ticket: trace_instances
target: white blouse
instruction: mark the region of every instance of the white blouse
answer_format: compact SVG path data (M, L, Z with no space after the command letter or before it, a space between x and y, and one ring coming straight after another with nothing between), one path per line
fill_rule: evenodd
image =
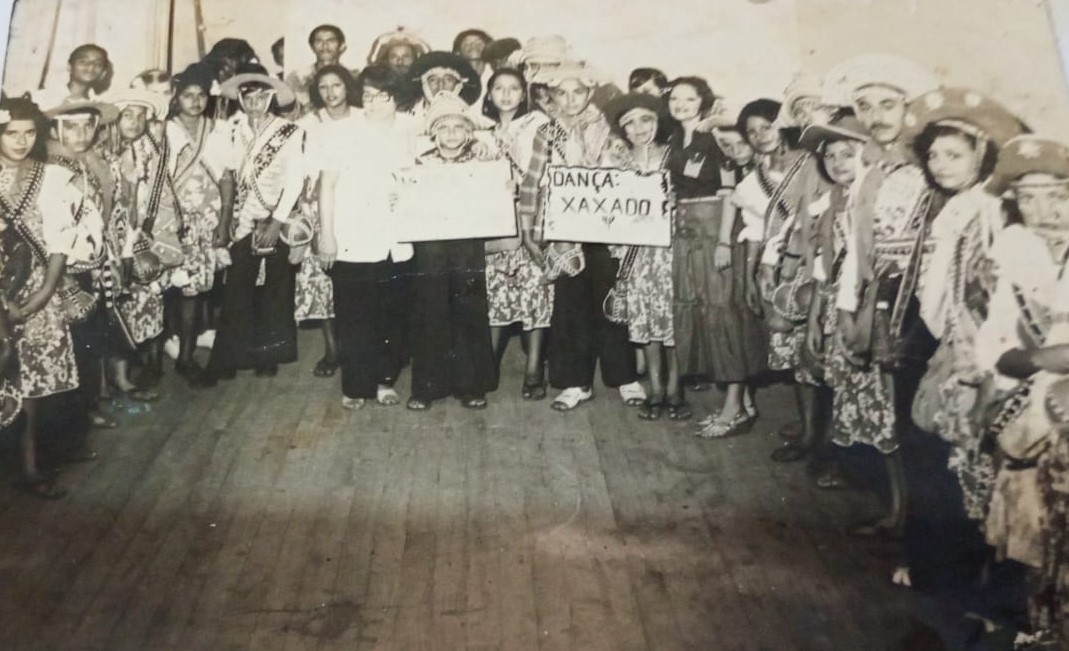
M1021 225L1014 224L1007 227L998 234L989 254L995 265L998 280L989 305L987 318L979 329L976 340L977 368L993 374L1000 389L1012 389L1019 381L998 373L996 365L1002 354L1027 344L1020 329L1025 325L1014 287L1029 304L1037 305L1049 313L1051 325L1057 326L1069 316L1069 274L1063 272L1062 262L1053 259L1049 248L1043 238ZM1053 343L1048 337L1046 344Z
M363 263L383 261L389 257L396 261L409 260L414 252L411 244L398 242L390 199L399 187L395 174L413 165L417 156L416 143L422 124L409 115L398 113L392 123L370 122L363 113L357 113L331 127L330 138L319 147L321 169L338 173L335 196L334 235L338 250L337 261Z

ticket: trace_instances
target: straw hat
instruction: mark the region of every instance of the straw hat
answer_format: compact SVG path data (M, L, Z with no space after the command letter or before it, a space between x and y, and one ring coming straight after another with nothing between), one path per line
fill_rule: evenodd
M84 100L70 101L44 111L44 115L51 120L68 114L89 111L97 112L101 124L110 124L117 120L119 111L114 105L102 99Z
M168 98L160 94L141 89L134 89L120 89L108 94L103 99L113 104L120 112L128 106L142 106L150 113L150 117L155 117L161 119L166 115L168 104Z
M540 68L528 81L533 84L543 84L550 87L555 87L568 80L574 80L589 88L595 88L610 81L607 75L601 71L590 66L582 61L565 61L557 65L548 66Z
M295 102L295 96L291 88L281 80L267 73L264 67L256 63L248 63L241 66L235 75L224 82L220 87L220 92L223 96L236 101L239 96L239 90L242 85L253 83L263 84L272 88L276 93L277 102L281 106L286 106Z
M900 91L910 101L939 87L939 82L931 71L910 60L896 55L886 54L866 54L845 61L834 67L825 77L822 89L823 102L836 106L848 106L852 105L856 91L867 86L886 86Z
M424 116L426 130L429 132L438 120L445 117L458 116L467 120L474 129L483 129L492 127L494 123L484 116L473 113L469 104L459 97L447 93L443 93L433 98Z

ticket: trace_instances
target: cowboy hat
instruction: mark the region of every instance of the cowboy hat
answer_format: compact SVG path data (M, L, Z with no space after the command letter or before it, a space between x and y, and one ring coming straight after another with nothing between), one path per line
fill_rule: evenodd
M815 152L826 142L834 140L850 139L865 142L869 140L870 136L860 121L854 115L846 115L828 124L815 124L806 128L802 133L799 144L803 148Z
M1069 145L1035 135L1020 135L1008 141L1000 150L998 161L986 188L991 193L997 196L1001 195L1009 189L1022 177L1029 174L1045 174L1069 181Z
M974 90L962 88L946 88L930 91L910 103L905 116L902 136L905 142L912 142L930 125L944 125L956 128L973 136L988 140L1000 147L1014 137L1026 132L1026 128L1016 116L998 103Z

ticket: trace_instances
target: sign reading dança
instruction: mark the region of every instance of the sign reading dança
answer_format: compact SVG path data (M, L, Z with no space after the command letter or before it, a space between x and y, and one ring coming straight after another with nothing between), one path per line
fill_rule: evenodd
M669 184L667 173L643 173L622 170L563 166L550 166L547 171L548 183L543 224L544 239L554 241L663 246L670 246L670 224L671 214L668 193Z
M513 186L509 164L505 159L483 162L470 162L462 164L422 165L405 169L397 174L399 183L398 200L395 210L401 241L413 242L418 241L511 237L517 234Z

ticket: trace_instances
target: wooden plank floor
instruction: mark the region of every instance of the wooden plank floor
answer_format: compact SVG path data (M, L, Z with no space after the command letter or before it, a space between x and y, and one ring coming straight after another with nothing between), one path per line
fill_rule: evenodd
M196 393L168 375L164 399L148 413L124 416L123 428L93 434L100 461L66 469L61 478L72 494L60 503L40 503L11 490L9 473L0 486L0 649L9 650L465 650L616 651L885 649L900 635L911 597L891 585L887 551L841 533L848 521L879 509L874 499L857 493L824 493L810 488L801 465L777 466L766 459L794 402L782 387L759 394L762 419L752 435L720 442L697 441L686 424L641 422L603 387L595 401L567 415L521 400L518 340L506 359L503 386L481 413L443 402L424 414L372 406L354 413L341 409L338 379L322 380L309 373L322 345L315 331L301 332L302 360L268 381L245 374L209 393ZM691 397L701 408L715 405L715 392Z

